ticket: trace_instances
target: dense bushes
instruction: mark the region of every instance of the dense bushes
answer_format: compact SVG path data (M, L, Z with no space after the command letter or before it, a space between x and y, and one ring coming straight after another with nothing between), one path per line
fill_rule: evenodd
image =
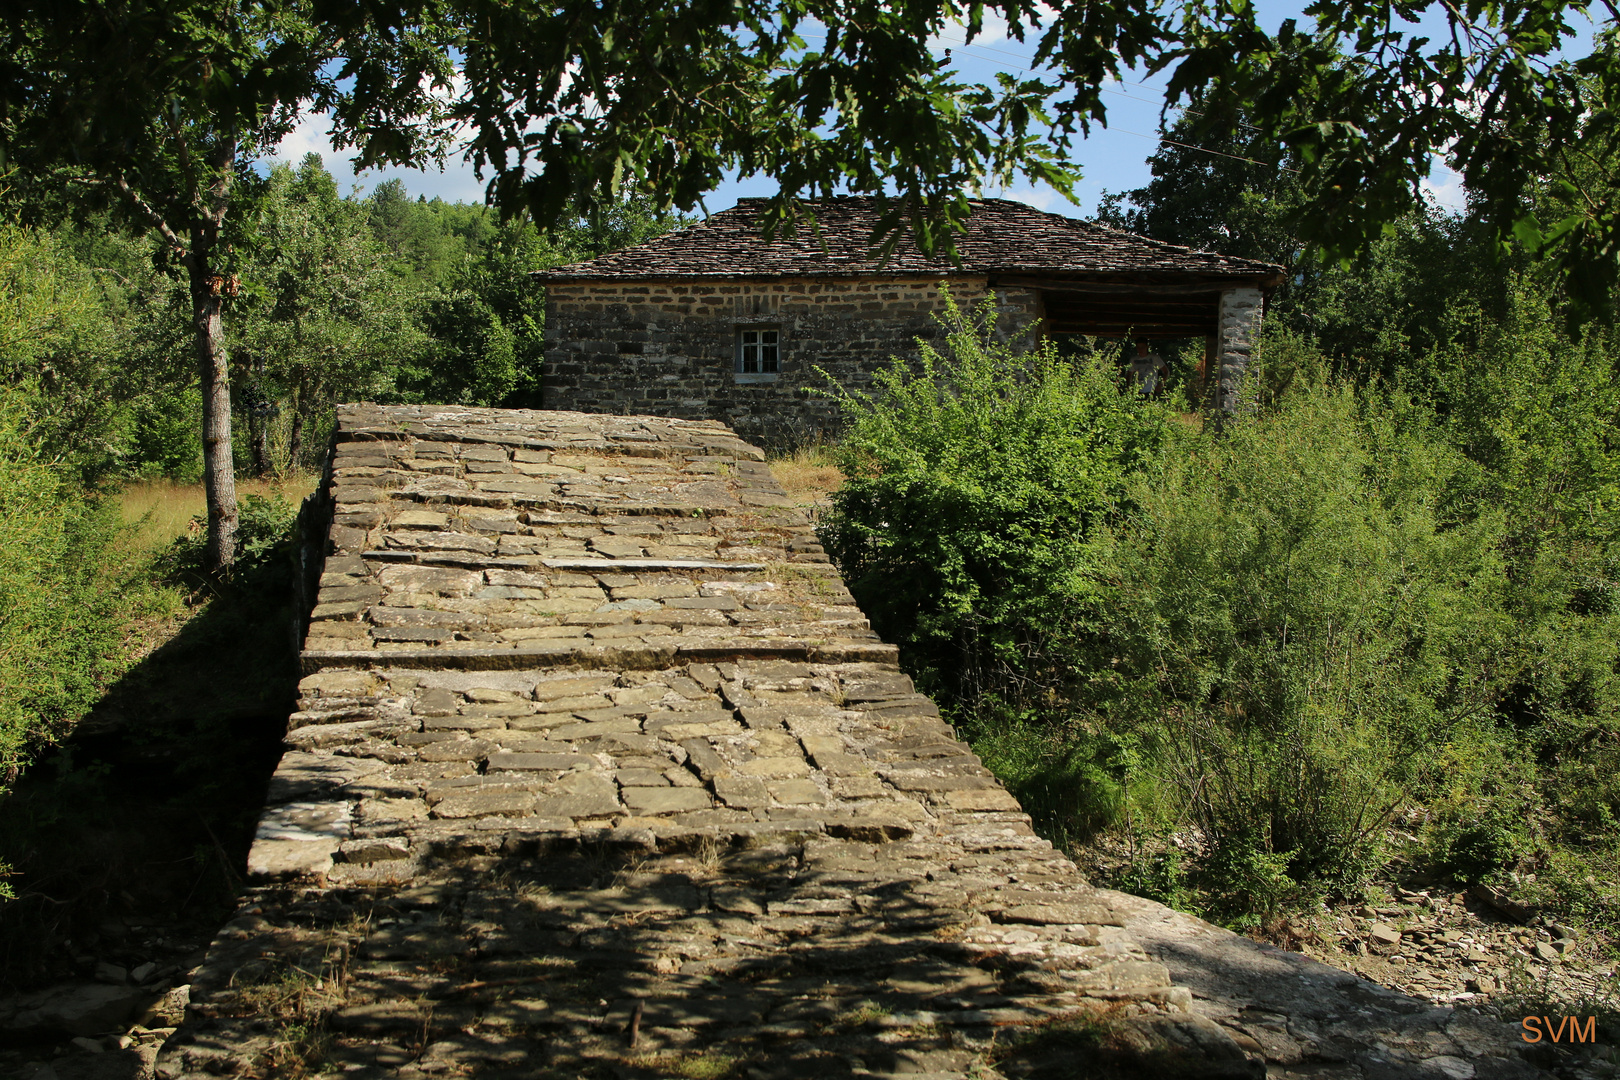
M1298 338L1272 345L1292 374L1262 412L1216 436L1119 391L1111 368L1007 353L984 324L955 323L946 356L929 355L917 374L890 373L873 399L848 401L853 428L841 451L849 480L824 531L859 600L1049 831L1074 836L1099 827L1129 827L1132 837L1191 836L1187 859L1161 844L1131 872L1163 896L1190 885L1203 908L1230 918L1278 912L1332 892L1353 893L1396 853L1466 881L1540 864L1557 880L1612 877L1620 806L1614 772L1620 723L1617 665L1617 394L1608 339L1564 340L1544 307L1520 295L1514 314L1471 353L1426 358L1441 390L1421 401L1396 388L1336 383ZM1408 811L1431 822L1416 850L1392 851L1387 824ZM1588 914L1620 915L1620 907L1598 885L1586 890Z
M108 610L118 606L105 579L106 550L116 526L107 507L72 490L50 466L37 461L17 403L0 399L0 789L17 774L34 745L61 733L63 723L77 716L98 693L121 640L120 626Z
M1071 653L1085 632L1100 580L1095 536L1117 506L1128 474L1156 455L1168 414L1118 391L1112 370L1099 363L1070 364L1049 349L1024 357L994 340L992 307L970 315L950 308L946 357L925 344L915 372L898 366L877 376L877 395L840 395L854 423L837 450L847 481L835 496L837 511L823 537L865 607L891 640L901 641L923 686L964 702L993 698L996 708L1016 714L1034 707L1069 680Z
M118 665L124 624L133 598L118 579L114 548L118 527L115 510L82 482L104 464L110 422L105 397L114 378L97 346L103 321L92 281L47 237L8 225L0 228L0 279L4 302L0 309L0 793L7 789L37 748L55 739L94 700Z
M1302 888L1352 885L1372 866L1387 818L1405 799L1429 786L1464 729L1488 717L1502 684L1492 665L1511 633L1503 605L1502 516L1448 513L1446 492L1464 465L1402 401L1362 400L1345 388L1312 385L1287 397L1273 413L1236 425L1224 439L1190 438L1166 456L1160 474L1133 487L1138 511L1117 523L1106 624L1107 667L1086 656L1095 672L1082 702L1112 725L1142 732L1152 749L1158 779L1182 794L1179 806L1209 849L1207 868L1222 890L1270 895L1274 870Z

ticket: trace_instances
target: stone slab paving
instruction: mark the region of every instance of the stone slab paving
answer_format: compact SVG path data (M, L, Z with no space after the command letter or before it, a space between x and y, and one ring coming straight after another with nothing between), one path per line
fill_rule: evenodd
M1129 935L1119 895L1098 891L1031 829L1027 815L896 667L894 649L878 640L758 452L717 423L550 412L356 406L342 408L324 492L331 522L304 651L300 696L248 865L254 884L193 982L187 1023L165 1047L157 1068L163 1078L339 1071L347 1077L482 1076L1035 1076L1095 1067L1116 1076L1255 1077L1265 1072Z
M1248 939L1192 916L1137 897L1101 891L1133 940L1166 966L1176 984L1193 992L1193 1012L1227 1029L1245 1050L1265 1060L1270 1080L1528 1080L1557 1076L1566 1080L1602 1080L1620 1075L1614 1046L1525 1041L1525 1031L1515 1018L1500 1018L1479 1010L1441 1006L1385 987L1303 955Z

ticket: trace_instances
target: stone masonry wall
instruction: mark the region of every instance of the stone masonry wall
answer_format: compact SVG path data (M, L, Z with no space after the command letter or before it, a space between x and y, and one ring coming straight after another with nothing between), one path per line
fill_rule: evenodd
M1256 1077L1264 1074L1125 933L1119 895L1098 891L1030 827L1029 818L898 668L755 450L716 422L424 407L343 407L325 490L335 507L319 594L302 655L303 681L248 866L253 885L192 983L188 1022L163 1048L162 1078L339 1074L354 1080L432 1076L829 1078L914 1073L939 1079L1028 1076L1061 1062L1065 1075Z
M1258 344L1264 300L1260 289L1249 287L1229 289L1221 294L1218 328L1215 347L1216 377L1213 389L1213 406L1217 416L1237 414L1245 410L1245 381Z
M619 414L632 413L721 421L752 442L773 447L794 444L840 425L835 404L810 392L828 387L818 367L848 390L866 389L875 373L896 357L916 356L918 338L931 341L940 336L936 315L943 310L937 279L817 278L727 282L599 282L548 286L543 401L548 408ZM781 334L781 372L775 381L739 381L734 374L736 333L746 327L777 328ZM1006 336L1022 335L1040 325L1040 296L1027 289L998 289L999 331ZM986 278L953 279L950 290L960 306L973 306L987 295Z

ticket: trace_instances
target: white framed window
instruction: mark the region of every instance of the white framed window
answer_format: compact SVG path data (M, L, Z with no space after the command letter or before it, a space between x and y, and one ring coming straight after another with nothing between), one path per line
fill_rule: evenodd
M751 376L761 381L773 380L780 370L781 335L777 327L738 327L736 349L735 372L738 377Z

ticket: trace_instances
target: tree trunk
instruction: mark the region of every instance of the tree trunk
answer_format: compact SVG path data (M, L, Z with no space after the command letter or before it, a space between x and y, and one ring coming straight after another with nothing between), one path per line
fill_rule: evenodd
M249 414L250 437L252 446L254 476L261 479L270 475L272 468L269 451L269 418L256 409Z
M194 229L189 271L192 300L194 346L202 398L202 433L205 489L208 511L206 566L212 572L223 571L234 561L238 515L235 487L228 364L221 315L221 283L211 269L209 258L213 238L201 235L203 229Z
M216 574L228 569L235 557L238 510L235 490L229 369L221 313L226 284L224 273L213 265L227 208L237 146L234 135L222 137L208 157L209 181L204 210L191 223L187 264L192 302L194 343L202 400L204 479L208 510L207 569Z
M303 422L303 415L299 400L295 396L293 403L288 453L288 471L295 474L299 469L302 450Z

